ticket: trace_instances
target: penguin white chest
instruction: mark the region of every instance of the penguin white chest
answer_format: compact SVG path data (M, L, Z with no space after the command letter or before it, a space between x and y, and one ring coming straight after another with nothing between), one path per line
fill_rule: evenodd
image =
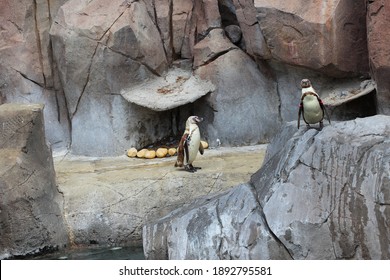
M323 111L319 102L316 96L310 95L308 95L304 97L303 102L303 116L305 121L310 124L314 124L319 122L323 120Z
M189 152L188 159L188 163L191 164L195 159L197 155L199 149L200 141L200 133L199 129L197 125L191 125L190 130L190 140L188 144L188 154Z

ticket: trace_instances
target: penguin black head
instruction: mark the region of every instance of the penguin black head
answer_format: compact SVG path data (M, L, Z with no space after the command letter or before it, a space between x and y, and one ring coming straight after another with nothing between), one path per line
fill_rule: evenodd
M310 80L308 79L302 79L301 83L301 87L304 88L308 88L312 86Z

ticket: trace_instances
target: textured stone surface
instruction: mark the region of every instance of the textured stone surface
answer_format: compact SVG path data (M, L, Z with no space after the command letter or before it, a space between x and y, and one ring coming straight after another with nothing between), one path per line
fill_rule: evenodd
M366 1L334 0L305 2L301 0L288 1L210 0L205 1L183 0L161 0L121 1L85 0L19 1L1 0L0 21L0 102L44 103L45 126L48 141L55 150L70 149L75 154L91 156L113 156L122 154L131 146L141 148L169 136L181 135L180 128L190 114L205 114L209 117L204 123L212 146L216 144L217 134L222 134L222 145L244 145L261 142L270 138L267 128L269 121L255 127L248 121L240 140L221 123L226 121L228 112L221 108L231 109L231 96L241 90L228 83L218 83L218 91L211 97L204 97L195 101L192 97L176 103L180 108L162 106L167 112L154 112L153 108L162 109L153 105L145 109L130 102L120 94L124 91L145 93L155 81L166 78L166 72L176 67L189 72L204 65L205 80L231 79L239 86L242 79L245 104L233 112L240 120L245 118L248 99L254 104L265 102L272 112L264 111L275 123L296 119L295 102L300 96L291 90L297 88L301 79L313 77L319 88L337 88L340 84L352 82L338 77L362 76L368 78L368 54L366 45ZM377 83L377 94L332 112L332 118L341 120L370 115L378 97L378 111L385 114L388 107L387 61L386 34L387 6L384 0L368 2L368 22L371 74ZM243 35L233 40L235 44L228 45L222 31L229 33L229 25L239 28ZM229 65L233 48L241 51L242 60ZM257 90L268 97L254 98ZM246 64L250 65L250 71L240 67ZM265 120L256 113L249 116ZM275 63L280 63L283 67L273 68ZM224 68L214 67L222 62ZM203 94L194 94L198 98ZM237 121L242 127L243 121ZM368 109L361 105L368 104Z
M50 150L47 146L45 141L42 105L25 105L5 104L0 106L0 237L0 259L37 252L43 249L61 247L68 244L67 232L61 211L63 200L56 186L55 173Z
M326 127L320 132L313 129L308 130L302 129L293 135L291 129L286 130L278 138L287 140L292 136L287 142L281 141L274 144L272 155L268 156L262 169L250 179L256 190L270 229L285 245L294 259L390 259L389 238L389 206L390 144L389 140L390 130L390 118L386 116L375 116L357 120L337 123Z
M266 43L264 36L257 19L257 14L253 1L249 0L232 0L234 7L235 13L241 29L243 33L243 37L245 45L245 49L249 55L253 57L263 59L267 59L271 58L271 55L269 47ZM227 2L232 1L229 0Z
M257 0L254 3L258 13L257 18L273 58L288 64L306 67L320 71L334 77L341 77L351 75L357 76L368 72L368 60L365 21L366 15L365 0L349 0L345 1L335 0L318 0L309 2L302 0L287 1Z
M250 185L243 184L226 194L219 195L199 201L196 206L178 210L167 217L152 225L145 226L143 231L144 251L147 259L221 259L290 259L283 245L275 240L267 229L266 222L263 218L254 190Z
M248 259L252 258L265 259L390 259L389 233L390 143L390 116L378 116L337 123L327 126L321 131L303 128L297 131L294 123L288 123L269 145L264 163L261 169L253 175L248 184L238 186L226 193L218 196L206 197L193 203L190 207L178 209L157 222L144 226L144 248L146 257L152 259L223 259L227 258Z
M219 142L223 145L230 146L250 145L268 142L281 124L279 113L276 109L280 101L276 89L276 83L268 76L263 74L253 60L241 50L236 48L232 43L232 49L225 53L224 55L218 56L202 67L199 67L195 72L202 78L208 77L216 87L215 91L207 96L203 99L195 103L195 109L200 115L206 118L207 124L201 123L200 126L203 134L211 146L216 146Z
M225 27L226 36L230 39L231 42L235 44L239 43L242 37L242 32L239 26L237 25L229 25Z
M186 70L178 68L171 68L167 73L152 80L149 80L147 84L142 84L138 86L122 90L121 94L127 101L150 109L154 111L164 111L176 108L189 103L192 103L201 97L215 90L215 86L210 81L200 78L193 74L191 70Z
M390 47L388 43L384 38L389 38L390 34L390 30L386 27L390 25L390 2L383 0L376 0L372 1L368 1L367 25L368 35L368 43L370 63L370 68L373 77L377 83L378 108L380 113L390 115L390 82L388 77L390 76Z
M0 21L0 104L7 103L44 103L45 127L48 142L55 148L59 149L68 148L70 141L70 132L65 100L63 96L62 86L59 82L55 63L53 63L49 33L51 23L50 18L55 16L59 7L66 0L57 0L51 1L49 6L47 1L31 1L25 0L17 1L0 0Z
M120 91L132 85L137 84L166 70L168 65L158 30L149 16L145 2L134 2L128 5L122 1L114 1L108 6L101 1L69 1L60 8L59 14L51 29L54 52L65 94L72 125L72 151L76 154L105 156L122 154L127 146L134 146L141 147L163 137L171 132L170 125L170 120L165 113L160 114L129 103L120 95Z

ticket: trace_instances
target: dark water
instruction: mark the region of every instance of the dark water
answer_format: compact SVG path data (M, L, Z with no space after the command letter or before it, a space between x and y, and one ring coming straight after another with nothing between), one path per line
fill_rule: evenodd
M143 247L120 247L98 248L88 248L82 248L66 249L58 251L27 257L24 259L43 260L144 260Z

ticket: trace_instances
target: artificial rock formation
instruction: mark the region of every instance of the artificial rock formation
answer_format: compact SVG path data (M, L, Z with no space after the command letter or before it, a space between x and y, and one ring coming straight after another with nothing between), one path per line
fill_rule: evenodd
M267 142L274 133L266 128L272 119L272 126L296 119L296 107L299 102L299 83L302 78L310 78L319 90L326 88L343 95L339 85L353 82L352 91L364 80L372 78L377 81L377 94L355 106L348 118L371 115L377 96L379 112L385 113L388 107L387 58L384 42L387 5L384 0L370 1L346 1L334 0L305 2L300 0L289 1L209 0L205 1L183 0L139 0L89 1L85 0L19 1L2 0L0 15L1 34L0 47L0 103L22 102L27 103L44 103L47 138L54 150L69 149L75 154L95 156L122 155L129 146L141 148L169 136L179 136L188 114L205 114L207 118L201 128L211 145L220 142L224 145L239 145ZM235 128L244 122L238 120L233 127L221 124L229 117L236 94L244 101L234 112L236 119L247 120L238 140ZM187 89L195 85L201 88L187 96ZM236 87L231 83L219 82L219 79L235 81ZM368 28L368 51L366 31L366 7ZM259 105L258 110L249 107L248 103ZM329 93L321 90L320 97L326 97ZM237 65L226 62L233 58ZM339 114L332 114L333 119L339 119ZM249 108L251 117L245 118ZM172 76L175 82L167 84ZM369 104L370 109L366 110L364 104Z
M147 6L142 2L129 3L122 1L115 1L107 5L100 1L69 1L60 8L50 32L53 44L54 55L58 68L66 99L69 116L72 123L72 151L77 154L92 155L117 155L124 152L126 144L130 144L142 146L161 138L170 133L170 119L164 114L158 114L127 102L119 92L130 85L139 83L167 69L167 62L162 43L159 37L159 33L148 13Z
M147 259L193 259L197 260L202 259L208 260L213 259L287 259L291 258L282 244L273 238L272 234L267 228L266 221L259 207L253 187L247 184L241 184L228 193L200 199L190 207L174 211L167 217L153 224L145 226L143 230L144 251Z
M379 112L385 114L390 114L389 104L390 100L390 82L388 78L390 74L390 47L388 43L384 38L389 38L390 32L388 28L386 28L390 23L390 2L383 0L377 0L373 1L368 1L367 25L368 37L368 47L370 62L370 67L371 73L377 84L378 108Z
M249 183L238 186L226 193L216 196L203 198L189 207L176 210L164 218L144 227L144 248L146 257L150 259L390 259L389 207L390 167L390 119L387 115L336 123L321 130L302 128L297 132L295 123L289 123L269 146L264 164L260 170L253 175Z
M303 0L284 1L280 0L255 0L254 3L258 13L257 18L273 58L291 65L301 66L323 72L330 76L337 77L342 77L350 75L364 74L368 73L368 56L367 49L366 28L364 24L366 15L365 0L349 0L345 1L335 0L320 0L307 2Z
M17 1L0 0L0 28L1 32L0 39L0 104L7 103L41 103L45 104L44 114L45 118L45 127L48 142L56 149L68 148L70 144L70 129L66 104L62 87L59 81L55 63L53 60L51 42L49 34L51 23L50 19L55 16L58 9L67 0L54 0L49 2L40 0L34 1L25 0Z
M251 146L253 147L225 148L206 150L203 156L198 156L196 166L203 168L197 172L192 173L173 167L177 157L156 158L152 159L119 157L111 158L96 158L89 160L72 156L64 159L56 158L55 164L56 168L59 188L64 197L64 215L66 219L71 243L78 246L93 244L104 246L142 245L142 228L145 223L161 218L179 207L190 204L196 198L204 195L220 193L240 183L249 179L264 157L265 150L264 146Z
M279 139L268 154L263 168L253 175L251 181L257 191L259 200L270 229L286 247L294 259L390 259L389 236L389 183L390 168L389 161L389 154L390 117L380 115L329 125L319 132L313 129L303 130L292 135L292 128L288 128L277 137Z
M23 105L5 104L0 106L0 237L0 259L38 252L43 249L60 247L68 244L67 230L64 224L62 213L62 197L57 189L51 151L46 144L45 137L42 105Z

